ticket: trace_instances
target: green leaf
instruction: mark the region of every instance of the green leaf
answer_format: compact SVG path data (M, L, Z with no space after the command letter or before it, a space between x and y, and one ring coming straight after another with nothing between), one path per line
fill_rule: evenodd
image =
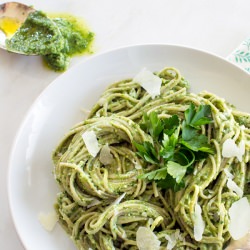
M185 121L183 121L182 126L182 139L186 141L190 140L198 135L198 131L192 127L186 124L188 123Z
M172 159L175 152L175 148L171 146L165 146L167 147L162 147L160 151L160 156L164 157L163 158L163 159L168 160Z
M178 163L172 161L168 161L167 166L167 170L168 174L172 176L176 181L178 184L182 180L186 173L187 167L188 166L183 166Z
M146 179L150 181L156 181L157 185L162 188L170 188L177 191L185 186L184 179L185 175L192 173L194 166L194 162L206 158L208 153L214 153L213 148L209 145L207 136L200 133L201 131L201 126L211 123L211 109L209 105L201 105L197 108L191 103L189 108L184 112L184 119L181 125L178 115L174 115L168 118L160 119L156 112L152 112L148 115L144 113L142 126L145 132L151 135L154 143L147 141L141 144L134 142L138 155L147 162L154 165L157 169L139 176L138 178Z
M193 103L191 103L188 109L184 112L185 118L187 124L191 124L193 118L195 114L195 107Z
M168 167L163 167L165 168L161 168L150 172L142 175L138 176L138 178L143 179L154 180L158 180L165 179L168 173L167 168Z
M155 141L158 140L159 136L163 130L163 125L156 112L152 111L148 116L145 112L143 116L143 121L141 125L141 127L144 131L149 133L153 138Z
M195 155L192 151L187 148L182 148L184 147L180 148L180 150L175 153L174 156L173 160L176 162L177 162L181 165L188 167L192 165L194 163L195 159Z
M162 144L164 148L165 147L170 146L175 147L178 141L179 137L180 130L180 126L178 126L173 132L170 136L168 134L164 133L163 136Z
M189 108L185 111L185 116L186 124L191 126L197 129L202 125L205 125L211 123L211 107L208 105L201 105L199 106L197 112L193 103L191 103Z
M164 180L157 181L157 186L163 189L171 189L175 191L176 192L180 190L185 187L185 184L183 180L178 183L176 181L172 176L169 175L168 174Z
M211 123L211 107L208 105L200 105L197 111L192 120L191 125L197 128L198 126L205 125Z
M177 143L179 138L180 126L175 129L175 130L170 137L169 135L164 133L163 136L162 145L160 151L160 156L161 156L166 160L171 160L174 154L176 146Z
M171 136L179 125L180 123L179 117L176 115L174 115L168 118L166 118L163 120L164 128L164 134L166 134L170 136Z
M208 143L208 140L206 136L202 134L198 134L198 132L196 135L188 140L183 140L185 139L180 140L180 143L191 150L196 152L199 151L210 153L214 153L214 151Z
M136 148L138 150L137 155L138 155L147 162L154 164L157 164L159 162L158 157L158 155L155 149L153 144L151 142L147 141L143 142L143 144L140 144L134 141L133 144Z

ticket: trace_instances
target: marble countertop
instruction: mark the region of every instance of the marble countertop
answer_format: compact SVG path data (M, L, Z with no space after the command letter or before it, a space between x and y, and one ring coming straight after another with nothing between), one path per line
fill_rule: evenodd
M34 5L36 9L40 9L49 12L66 12L84 18L90 28L96 33L95 44L95 54L116 48L134 44L157 43L178 44L205 50L223 57L227 57L250 33L250 1L246 0L208 0L136 0L104 0L80 0L56 0L52 1L24 0L23 3ZM0 204L0 249L11 250L24 250L23 246L17 235L12 221L8 203L7 183L8 165L9 156L14 139L21 122L29 108L37 97L59 74L44 68L40 57L27 57L0 51L0 115L1 119L0 126ZM72 67L89 56L75 57L71 62Z

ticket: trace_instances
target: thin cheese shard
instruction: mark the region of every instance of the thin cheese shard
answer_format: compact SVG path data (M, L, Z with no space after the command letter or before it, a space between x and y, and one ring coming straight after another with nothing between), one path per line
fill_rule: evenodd
M231 235L234 240L238 240L245 236L250 230L250 205L247 198L245 197L244 197L233 203L231 207L229 209L229 215L230 219L229 224L229 231Z
M135 82L141 85L148 93L152 98L153 100L156 96L160 95L160 91L162 82L161 78L155 75L150 71L144 68L133 78L133 82Z
M202 214L202 210L199 204L197 202L195 205L193 220L194 222L194 237L196 241L200 241L202 238L203 233L205 228L205 224L202 217L201 212Z
M104 164L105 165L111 164L113 161L113 156L110 151L110 148L108 144L106 144L101 148L100 155L100 162Z
M120 203L126 195L126 192L124 193L115 200L112 204L112 205L116 205L120 204Z
M157 237L149 228L145 227L139 227L136 233L136 240L137 246L139 249L140 250L159 250L161 242L159 241Z
M233 181L234 175L231 174L228 169L224 169L224 173L225 173L228 179L227 182L227 187L234 192L241 198L243 195L243 190Z
M244 156L245 150L245 145L244 141L242 141L238 144L240 145L238 147L233 139L228 139L226 140L225 140L222 146L222 156L227 158L236 157L241 163L242 159L243 154Z
M184 241L184 238L181 236L180 231L178 228L175 232L169 235L166 234L165 237L168 242L166 249L167 250L172 250L176 245L178 240L183 241Z
M233 180L229 178L227 182L227 187L234 192L241 198L243 195L243 191Z
M39 221L42 226L48 231L52 231L54 228L58 220L58 216L55 211L52 211L48 213L40 212L38 216Z
M82 134L82 136L83 140L89 153L94 157L97 155L100 149L100 147L99 147L95 132L93 131L87 131Z

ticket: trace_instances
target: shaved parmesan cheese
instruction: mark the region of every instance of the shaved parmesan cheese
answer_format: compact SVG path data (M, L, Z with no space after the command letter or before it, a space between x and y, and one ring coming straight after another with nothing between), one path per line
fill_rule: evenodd
M110 152L110 148L109 148L108 144L106 144L101 148L100 155L100 162L104 164L105 165L111 164L113 160L113 156Z
M227 187L234 192L240 197L244 196L243 195L243 191L233 180L229 178L227 182Z
M224 169L224 171L228 179L227 182L227 187L234 192L240 197L244 196L243 195L243 190L233 181L234 175L231 174L228 169Z
M58 216L55 211L50 211L52 212L46 213L40 212L38 216L39 221L44 228L48 231L52 231L54 228L58 220Z
M230 173L228 169L224 169L224 173L226 174L227 178L232 179L234 178L234 175Z
M241 163L242 159L243 154L244 156L245 150L245 145L244 141L241 141L239 144L239 146L236 145L234 140L232 139L226 139L222 146L222 156L228 158L233 157L237 157L237 158Z
M124 193L115 200L112 204L113 205L118 205L122 200L125 196L126 194L126 192Z
M87 131L82 134L82 136L83 140L89 153L94 157L96 156L100 149L98 143L95 132L93 131Z
M175 246L177 242L177 239L175 233L174 233L170 235L165 235L165 237L168 242L166 249L168 250L172 250Z
M244 197L239 200L233 203L229 210L229 215L230 219L229 224L229 231L231 235L234 240L237 240L241 238L247 234L250 230L250 205L246 197Z
M133 81L141 85L148 93L152 98L153 99L158 95L160 95L160 90L162 82L161 78L155 75L150 71L145 69L143 69L134 77Z
M200 241L202 238L203 233L205 228L205 224L204 222L201 214L202 212L200 205L197 202L195 205L193 220L194 222L194 237L196 241Z
M139 227L136 233L136 240L137 246L139 249L140 250L159 250L161 242L159 241L157 237L149 228L145 227Z
M174 234L169 235L171 236L167 235L165 237L168 242L166 249L169 250L171 250L175 247L176 243L177 242Z
M178 240L183 241L185 240L183 236L180 234L180 230L178 228L175 232L170 235L165 235L165 237L168 242L166 250L172 250L175 246L176 245Z

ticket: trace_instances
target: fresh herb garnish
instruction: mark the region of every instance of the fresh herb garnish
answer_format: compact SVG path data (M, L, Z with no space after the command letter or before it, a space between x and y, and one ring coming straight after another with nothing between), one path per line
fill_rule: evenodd
M184 114L184 120L181 122L180 118L175 114L168 118L160 118L156 112L152 112L148 115L144 113L143 117L143 121L141 125L142 129L147 133L151 135L153 142L146 141L141 144L135 142L133 143L137 150L137 154L147 162L156 166L157 169L139 176L138 178L147 179L150 181L155 181L159 187L166 189L170 188L177 191L184 187L184 178L187 173L191 173L193 169L193 163L198 160L203 159L210 153L213 153L213 149L209 143L207 136L201 133L201 126L212 122L211 115L211 107L208 105L201 105L196 109L193 103L189 107Z

